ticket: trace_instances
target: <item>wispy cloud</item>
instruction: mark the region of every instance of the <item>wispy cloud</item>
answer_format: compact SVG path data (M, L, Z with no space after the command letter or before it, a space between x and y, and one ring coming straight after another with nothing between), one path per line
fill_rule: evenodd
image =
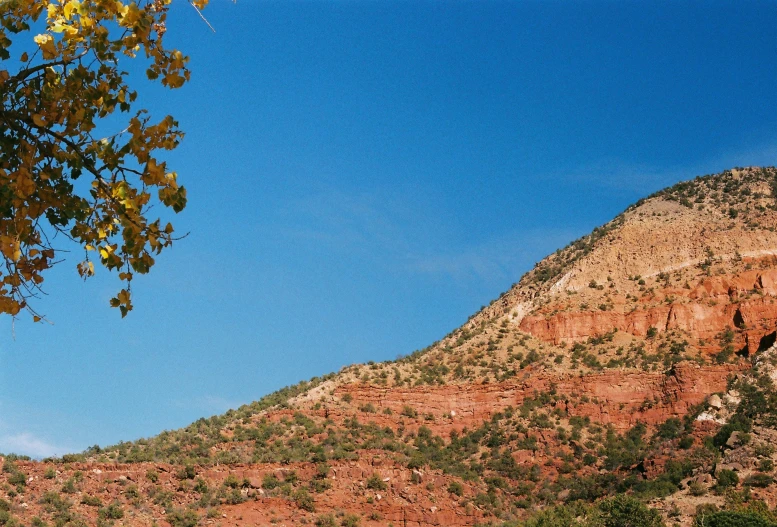
M409 248L408 232L400 226L401 220L407 220L407 211L403 211L401 206L380 196L367 193L349 193L337 191L319 193L288 203L278 212L281 222L281 235L313 242L319 242L350 249L359 248L381 247L392 252L401 252Z
M74 449L52 444L41 438L29 432L21 432L13 434L0 434L0 451L7 454L12 453L26 455L35 458L42 458L62 455L66 453L75 451Z
M615 158L602 160L565 173L564 176L577 178L586 184L594 184L606 187L619 189L644 195L681 181L700 175L715 173L738 166L763 166L777 164L777 139L746 148L722 152L709 158L682 165L665 167L635 163Z
M414 254L407 264L412 270L423 273L447 275L458 280L468 280L474 278L486 282L503 283L507 280L517 281L521 274L527 270L541 258L575 238L575 234L571 230L550 228L544 229L534 229L512 232L505 236L487 239L476 245L465 247L457 247L450 250Z
M463 244L457 238L454 225L447 223L435 213L419 213L401 199L365 194L349 194L338 191L313 196L288 205L279 214L281 236L305 244L322 244L354 254L358 253L381 262L388 262L393 269L404 269L408 272L444 276L461 281L476 280L502 284L507 280L515 280L537 260L576 237L574 233L566 229L546 228L519 228L496 236L486 233L473 244Z

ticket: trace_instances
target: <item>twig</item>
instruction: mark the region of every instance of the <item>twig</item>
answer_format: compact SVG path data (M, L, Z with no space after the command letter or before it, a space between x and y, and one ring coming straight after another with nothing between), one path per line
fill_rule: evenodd
M204 16L201 11L193 2L193 0L189 0L190 5L194 8L200 17L208 26L215 34L216 31L215 29Z

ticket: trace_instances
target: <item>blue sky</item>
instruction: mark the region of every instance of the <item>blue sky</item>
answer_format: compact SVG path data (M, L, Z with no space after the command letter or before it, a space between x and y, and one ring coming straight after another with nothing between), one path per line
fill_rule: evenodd
M256 399L280 387L357 362L392 359L436 341L506 289L543 256L605 222L638 198L677 181L735 166L775 164L777 153L777 40L777 10L773 2L364 2L274 2L213 0L205 13L217 32L212 34L185 1L174 2L167 37L191 56L192 82L176 92L141 84L141 101L159 117L173 113L188 136L167 159L189 191L189 206L176 220L177 230L191 234L160 257L153 273L133 283L135 310L124 321L107 303L119 284L105 273L83 284L75 271L78 253L51 272L38 307L55 325L3 321L0 340L0 451L44 456L153 435Z

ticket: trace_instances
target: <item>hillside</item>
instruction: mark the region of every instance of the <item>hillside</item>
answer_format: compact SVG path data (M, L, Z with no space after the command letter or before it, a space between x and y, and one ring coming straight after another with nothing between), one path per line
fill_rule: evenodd
M131 525L347 525L412 527L470 525L623 525L623 515L644 520L639 525L776 525L777 487L773 482L777 440L777 347L777 168L745 168L685 181L642 200L608 223L544 259L501 296L439 342L396 361L358 365L281 390L249 405L146 439L39 462L5 457L0 496L0 525L126 524Z

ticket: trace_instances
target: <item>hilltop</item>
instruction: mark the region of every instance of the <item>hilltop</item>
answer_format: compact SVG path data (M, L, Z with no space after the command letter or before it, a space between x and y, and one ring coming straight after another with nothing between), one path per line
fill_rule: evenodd
M637 202L611 221L539 262L505 293L437 343L395 361L357 365L285 389L237 409L152 438L100 448L39 463L7 456L4 462L0 523L46 524L215 525L386 525L422 527L434 525L620 525L624 514L644 519L640 525L724 525L723 521L751 521L750 525L776 525L777 487L773 484L777 427L776 353L777 317L777 168L740 168L683 182Z

